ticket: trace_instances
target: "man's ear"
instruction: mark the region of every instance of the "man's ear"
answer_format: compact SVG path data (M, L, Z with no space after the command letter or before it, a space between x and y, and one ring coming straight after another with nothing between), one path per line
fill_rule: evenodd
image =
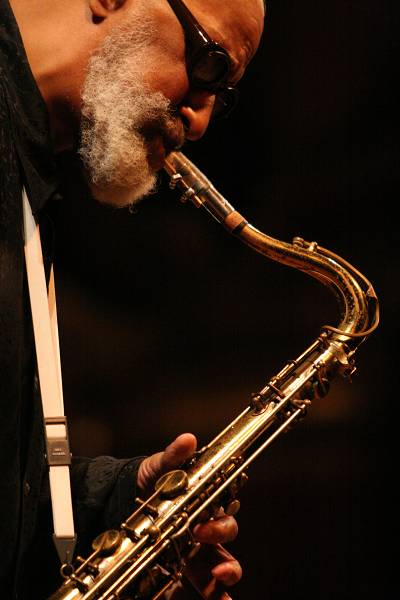
M114 11L121 7L127 0L89 0L89 7L92 14L93 20L101 20L106 19L109 13Z

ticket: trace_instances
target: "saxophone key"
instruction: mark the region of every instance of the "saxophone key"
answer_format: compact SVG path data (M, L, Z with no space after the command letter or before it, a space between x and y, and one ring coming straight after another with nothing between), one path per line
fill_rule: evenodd
M167 499L171 499L186 491L188 487L188 477L187 473L183 470L173 470L161 476L157 481L155 485L155 489L159 492L160 496Z
M120 547L122 540L122 535L121 531L117 530L107 530L96 537L92 543L92 549L101 556L107 556L111 555Z

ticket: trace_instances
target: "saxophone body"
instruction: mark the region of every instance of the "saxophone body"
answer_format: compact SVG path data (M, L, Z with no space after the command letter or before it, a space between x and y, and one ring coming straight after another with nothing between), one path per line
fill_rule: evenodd
M315 399L323 397L328 393L330 381L339 376L350 377L355 370L354 355L358 347L379 324L378 301L372 286L364 276L348 263L330 251L296 237L291 244L276 240L255 229L217 191L203 174L181 152L173 152L166 158L165 169L170 178L170 185L182 191L181 200L203 207L229 231L253 249L271 259L304 271L331 288L337 297L340 311L340 321L337 327L324 326L318 338L296 359L291 361L257 393L253 395L246 409L207 445L197 452L190 462L179 469L163 475L158 481L153 494L145 501L137 499L137 508L117 530L105 531L94 540L92 554L86 559L78 557L74 566L64 565L62 571L65 581L49 600L115 600L120 599L143 600L157 600L182 577L185 566L199 548L191 533L195 524L211 517L221 505L229 515L238 511L240 490L246 480L248 467L280 434L305 415L308 405Z

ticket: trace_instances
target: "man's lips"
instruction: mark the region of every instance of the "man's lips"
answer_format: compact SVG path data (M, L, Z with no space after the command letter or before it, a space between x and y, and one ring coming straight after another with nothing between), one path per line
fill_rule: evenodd
M147 156L149 165L151 170L155 172L161 170L163 166L165 158L168 152L166 151L165 147L161 138L153 139L147 143Z
M185 131L184 126L180 118L174 118L172 123L170 123L165 127L163 129L162 134L164 146L167 154L172 151L181 148L184 143L185 139Z
M148 151L148 158L151 169L157 171L162 169L165 158L169 153L181 147L185 140L185 133L183 125L179 118L171 118L168 122L161 124L154 125L142 129L142 133L147 143Z

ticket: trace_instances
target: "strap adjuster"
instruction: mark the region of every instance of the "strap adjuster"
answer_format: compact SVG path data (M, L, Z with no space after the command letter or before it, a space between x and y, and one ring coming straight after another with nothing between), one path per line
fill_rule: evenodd
M46 435L46 458L48 466L66 466L71 464L71 456L67 424L67 420L65 416L58 417L48 417L44 418Z

